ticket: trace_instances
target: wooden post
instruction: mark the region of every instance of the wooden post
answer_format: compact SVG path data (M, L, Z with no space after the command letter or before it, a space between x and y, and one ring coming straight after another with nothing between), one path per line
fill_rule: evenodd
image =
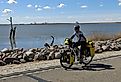
M16 27L14 27L13 30L13 44L16 49L16 38L15 40L16 32Z
M11 29L13 29L12 18L11 16L10 19Z
M13 26L12 21L12 17L9 18L11 19L7 19L10 23L10 32L9 37L11 48L12 50L13 48L13 38L12 40L13 36L12 38L13 32Z
M12 49L13 49L13 45L12 34L13 30L11 29L10 28L10 33L9 37L11 48Z
M9 22L10 20L10 28L11 26L10 35L10 39L11 49L13 49L13 38L12 40L13 29L12 18L11 16Z

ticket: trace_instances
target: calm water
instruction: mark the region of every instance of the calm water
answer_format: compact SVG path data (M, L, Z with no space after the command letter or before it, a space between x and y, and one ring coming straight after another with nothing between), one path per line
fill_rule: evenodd
M51 41L51 37L49 36L53 35L55 38L55 44L63 44L64 38L69 37L73 34L73 28L74 24L59 24L55 25L16 25L17 29L16 34L16 39L17 47L20 48L30 48L43 47L43 44L46 42L50 43ZM120 23L116 23L112 24L113 23L109 23L107 24L81 24L81 29L86 36L90 35L91 33L96 31L97 32L112 33L110 34L114 33L121 32L121 25ZM10 48L9 37L8 39L10 27L11 26L7 25L2 26L1 24L0 29L0 49L4 48L7 47L5 48Z

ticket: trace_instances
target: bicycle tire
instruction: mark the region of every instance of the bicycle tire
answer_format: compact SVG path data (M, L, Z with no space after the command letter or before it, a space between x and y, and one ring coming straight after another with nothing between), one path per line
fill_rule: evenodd
M89 51L87 50L86 55L84 56L83 61L82 63L86 66L86 65L90 64L93 59L94 55L93 56L92 55L89 55ZM85 58L85 60L88 58L90 59L88 61L84 61L84 58ZM87 55L89 55L88 57ZM89 57L90 57L90 58Z
M91 63L93 59L94 56L92 56L88 62L83 62L85 61L82 62L85 66Z
M72 68L70 67L74 64L75 58L76 57L72 54L67 54L67 52L63 52L65 53L61 54L60 61L61 66L66 69ZM70 61L71 57L72 59L70 63ZM64 58L65 58L65 59L64 60ZM68 60L69 60L69 61L68 62Z

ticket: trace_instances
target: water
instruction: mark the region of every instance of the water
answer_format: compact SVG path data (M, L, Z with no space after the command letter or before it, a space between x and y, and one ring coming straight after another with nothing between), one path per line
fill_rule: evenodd
M50 43L51 43L52 38L51 37L52 34L55 38L55 44L63 44L63 42L66 37L70 37L73 33L73 28L74 24L56 24L54 25L14 25L17 27L16 36L16 43L18 48L38 48L43 47L45 42ZM119 32L121 32L121 24L119 23L106 23L108 24L104 23L106 24L81 24L81 30L83 31L84 35L88 36L89 35L93 32L102 32L111 34ZM0 25L0 49L6 48L10 48L9 37L8 39L10 27L9 25Z

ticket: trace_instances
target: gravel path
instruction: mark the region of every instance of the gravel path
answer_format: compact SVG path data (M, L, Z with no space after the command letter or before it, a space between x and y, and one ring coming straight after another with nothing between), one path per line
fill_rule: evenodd
M47 67L60 65L59 59L54 59L54 60L40 61L36 62L38 61L34 62L30 62L16 65L16 64L7 65L3 66L0 66L0 75L5 75L17 72L21 72L31 70L35 70L41 68L46 68ZM104 58L112 57L116 56L120 56L121 55L121 51L111 51L109 52L104 52L99 54L95 54L94 60Z

